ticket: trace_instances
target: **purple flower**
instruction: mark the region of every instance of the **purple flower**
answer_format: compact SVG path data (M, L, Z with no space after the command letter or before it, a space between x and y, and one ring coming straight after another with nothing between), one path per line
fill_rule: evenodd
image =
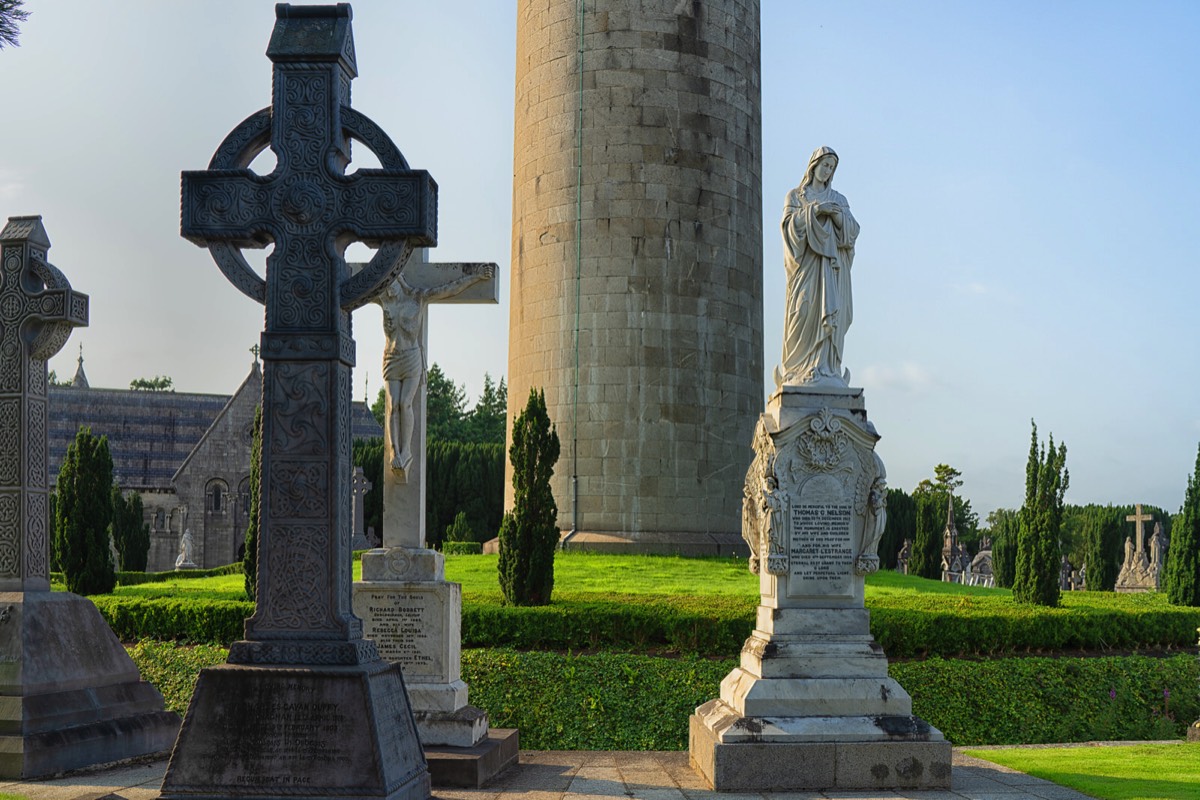
M1163 693L1164 699L1169 699L1170 695L1170 693L1168 688L1164 688Z
M1110 688L1110 699L1115 699L1116 695L1115 688Z

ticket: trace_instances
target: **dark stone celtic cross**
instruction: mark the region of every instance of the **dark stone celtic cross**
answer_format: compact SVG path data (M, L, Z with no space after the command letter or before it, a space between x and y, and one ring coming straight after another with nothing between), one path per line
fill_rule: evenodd
M348 5L276 8L278 19L267 52L274 65L273 105L249 117L228 135L205 170L182 173L181 234L192 242L208 248L225 276L242 292L265 305L261 505L256 614L246 622L246 640L230 650L231 663L348 664L374 660L374 646L362 639L360 621L350 612L350 373L355 359L349 314L399 275L413 247L436 245L436 185L426 171L411 170L398 149L373 122L350 108L350 81L357 75ZM354 239L379 248L367 267L352 277L341 255ZM345 174L353 138L374 152L383 167ZM274 243L263 281L246 263L238 248L263 246ZM268 144L277 156L276 169L267 177L254 174L247 167Z
M88 325L88 296L74 291L63 274L46 260L50 242L39 216L11 217L0 233L0 591L48 591L47 360L61 350L74 327Z

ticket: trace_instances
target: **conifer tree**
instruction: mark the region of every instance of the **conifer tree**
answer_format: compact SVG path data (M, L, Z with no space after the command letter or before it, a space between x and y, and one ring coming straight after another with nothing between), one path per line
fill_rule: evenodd
M1066 469L1066 446L1062 443L1056 450L1052 434L1046 447L1039 447L1036 424L1033 422L1030 452L1027 467L1025 503L1020 511L1013 595L1018 602L1050 606L1058 605L1060 591L1059 586L1060 553L1059 542L1065 493L1069 484L1069 475Z
M262 429L262 408L257 406L252 426L251 451L251 463L249 481L250 505L248 523L244 541L243 567L245 591L251 602L256 600L257 563L260 508Z
M110 553L109 542L112 506L113 465L106 437L94 437L88 427L82 427L68 450L60 468L56 483L57 500L53 542L56 563L63 572L68 591L83 595L109 593L115 585L115 572Z
M1086 567L1086 589L1093 591L1113 591L1119 573L1123 551L1121 538L1124 515L1121 510L1111 507L1090 506L1085 509L1082 527L1083 549L1083 562Z
M1166 570L1166 590L1169 602L1175 605L1200 606L1200 451L1199 449L1193 473L1189 476L1183 506L1171 527L1171 543L1168 552Z
M941 578L941 554L945 521L946 496L939 492L920 492L914 491L916 514L916 531L910 557L908 574L936 580Z
M112 519L111 527L114 544L120 558L119 571L144 572L147 564L149 545L149 526L144 521L144 509L140 494L132 491L126 499L118 485L114 484L111 491Z
M504 517L500 529L499 581L506 603L514 605L544 605L549 603L553 586L553 559L559 536L557 525L557 509L550 485L553 469L560 452L560 443L554 427L549 418L543 392L532 388L526 407L513 423L509 455L513 468L514 506Z
M996 587L1011 588L1015 577L1016 546L1019 524L1019 512L1003 508L995 510L988 515L989 534L992 540L992 566Z

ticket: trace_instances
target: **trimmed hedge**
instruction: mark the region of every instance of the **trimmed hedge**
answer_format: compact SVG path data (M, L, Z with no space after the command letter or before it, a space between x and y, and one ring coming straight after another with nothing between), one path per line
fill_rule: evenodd
M958 745L1050 743L1080 741L1180 738L1188 722L1200 716L1196 687L1200 672L1195 657L1182 655L1162 659L1140 656L1088 658L1007 658L981 661L936 659L891 664L889 672L914 695L914 711ZM687 747L687 719L695 707L719 695L720 680L737 664L733 659L666 658L610 653L583 655L472 649L463 651L462 670L473 704L487 711L493 727L519 727L523 746L529 749L678 750ZM174 711L185 708L199 669L226 658L221 648L187 648L145 641L129 649L143 675L160 687Z
M474 541L443 541L442 546L442 552L447 555L477 555L482 554L482 543Z
M1096 595L1078 600L1072 606L1055 608L1016 605L1005 597L962 597L894 595L871 605L871 631L891 659L1072 651L1128 651L1193 647L1200 622L1200 609L1175 607L1149 600L1117 601ZM464 647L506 647L535 650L593 650L663 652L722 657L738 652L754 626L754 601L726 596L597 595L565 592L548 607L505 607L494 595L465 594L461 633ZM148 638L226 644L243 637L243 620L254 612L251 602L103 595L92 598L123 642Z

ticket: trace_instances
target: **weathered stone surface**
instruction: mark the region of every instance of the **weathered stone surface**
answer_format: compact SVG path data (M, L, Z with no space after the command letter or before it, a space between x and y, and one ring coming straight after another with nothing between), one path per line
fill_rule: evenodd
M192 702L164 780L162 796L165 800L204 797L264 798L271 797L380 797L422 800L430 795L429 778L421 750L408 744L417 740L399 668L378 660L372 665L285 670L272 667L224 665L203 670Z
M568 547L692 552L691 537L708 553L721 546L710 535L729 536L735 548L745 451L762 399L762 247L759 1L751 0L680 3L675 0L608 0L600 7L561 0L520 0L517 15L513 221L508 379L511 421L534 386L543 389L564 448L552 484L562 530L577 530Z
M445 787L480 788L517 763L519 754L519 737L516 729L491 729L483 739L473 746L461 747L431 746L424 748L433 785L439 788Z
M0 775L7 777L34 777L171 749L181 723L177 714L164 711L163 697L154 686L142 680L135 665L90 600L67 592L0 592Z
M873 450L879 435L867 418L861 389L835 390L836 376L827 370L816 386L785 386L771 397L757 427L754 443L755 458L745 480L742 533L752 552L750 568L760 576L760 599L755 629L743 646L740 665L722 680L720 697L698 707L690 722L690 752L693 765L720 791L822 789L949 787L950 746L939 731L912 715L912 698L888 673L886 656L871 635L863 598L865 575L879 567L876 549L887 516L884 466Z
M949 789L951 777L951 747L945 742L890 740L861 742L843 739L834 741L754 741L731 744L719 742L697 713L689 720L689 749L691 766L716 790L726 792L764 792L815 789L864 790Z
M73 327L87 325L88 297L73 291L65 276L47 260L50 241L39 216L10 218L0 233L0 776L31 777L166 750L180 726L178 716L164 711L162 695L141 678L127 653L89 600L70 593L49 591L48 553L49 549L47 414L47 360L62 348Z
M182 174L181 234L207 249L237 289L265 305L261 502L256 613L246 623L246 639L232 644L228 665L202 671L162 789L165 798L229 797L276 798L280 796L426 798L430 784L399 667L382 660L350 608L350 371L355 357L349 315L397 277L414 246L436 245L436 186L427 172L412 170L382 129L349 107L349 86L356 73L350 6L280 6L267 54L274 64L272 106L247 118L222 142L207 170ZM379 245L373 261L352 276L339 254L348 239ZM353 137L379 157L382 168L344 174ZM238 248L275 242L264 280L250 269ZM279 160L273 174L259 177L245 168L269 143Z

